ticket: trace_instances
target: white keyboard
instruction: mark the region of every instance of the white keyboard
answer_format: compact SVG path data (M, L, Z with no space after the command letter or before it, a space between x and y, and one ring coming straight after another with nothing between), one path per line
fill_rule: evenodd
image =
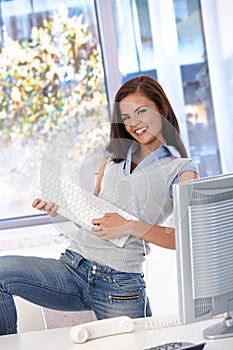
M115 212L117 213L126 219L131 220L137 220L137 218L125 211L109 203L103 199L81 188L80 186L76 185L57 175L52 172L47 172L40 176L40 183L33 188L32 195L33 198L41 198L46 202L52 202L58 205L58 213L75 223L91 231L94 227L92 223L92 218L99 218L103 217L105 213ZM117 239L110 239L111 242L120 247L123 247L129 237L128 235Z

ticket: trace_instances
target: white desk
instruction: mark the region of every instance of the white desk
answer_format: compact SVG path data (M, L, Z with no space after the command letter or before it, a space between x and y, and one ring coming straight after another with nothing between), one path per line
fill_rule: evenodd
M141 329L137 329L133 332L128 334L112 336L89 341L83 344L73 344L69 337L69 332L70 328L63 328L44 331L29 332L16 335L0 336L0 349L4 350L60 350L140 350L146 349L153 346L173 341L186 341L196 343L205 341L206 343L205 350L233 350L233 337L220 340L204 340L202 337L202 330L217 321L216 320L212 321L206 321L190 325L180 326L146 331Z

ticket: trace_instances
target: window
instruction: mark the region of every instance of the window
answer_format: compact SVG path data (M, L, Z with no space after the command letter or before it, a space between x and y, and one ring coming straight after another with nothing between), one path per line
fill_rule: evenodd
M97 107L106 104L106 96L104 74L93 1L53 1L42 1L17 0L13 1L1 1L1 17L2 29L0 35L1 39L0 64L0 151L1 168L0 173L0 193L1 197L0 212L0 219L14 217L20 217L36 213L31 207L30 191L33 185L37 181L40 169L40 163L49 141L57 130L65 126L70 128L75 126L78 136L88 129L106 120L106 114L97 112ZM99 138L99 132L92 131L92 138Z
M123 82L140 73L148 74L157 79L163 86L174 108L180 123L187 133L187 143L185 138L186 146L192 158L199 166L201 176L207 176L221 173L221 163L219 155L219 148L216 133L216 129L208 67L208 58L206 52L204 35L201 16L200 0L174 0L172 9L167 7L166 2L149 0L138 1L134 0L129 1L112 1L113 11L118 41L118 53L119 65ZM182 90L176 95L173 89L179 89L179 82ZM177 44L175 41L174 29L177 31ZM176 62L178 65L177 74L173 73L176 69ZM177 98L182 96L176 107ZM177 80L179 74L181 82ZM172 60L177 57L177 62ZM171 50L177 50L176 54ZM188 124L185 126L185 118ZM175 24L171 25L174 20Z
M201 16L201 10L199 0L174 0L174 6L178 38L178 48L179 60L182 76L185 104L186 118L189 140L189 148L191 157L199 165L200 175L205 176L215 175L221 173L221 167L219 155L219 150L216 132L215 118L214 114L208 68L208 59L206 51Z
M112 5L114 17L114 22L117 34L119 58L119 68L122 74L126 79L132 75L139 72L154 71L155 67L155 56L153 47L150 22L149 17L149 9L147 0L113 0Z

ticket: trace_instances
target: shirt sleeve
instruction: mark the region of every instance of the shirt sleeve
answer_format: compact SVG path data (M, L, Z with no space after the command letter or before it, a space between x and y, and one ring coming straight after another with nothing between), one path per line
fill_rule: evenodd
M171 184L169 188L169 195L172 199L173 197L173 191L172 187L174 183L175 184L178 183L180 175L184 172L187 171L193 171L197 173L199 176L199 170L197 164L191 160L188 162L187 162L177 175L176 175Z

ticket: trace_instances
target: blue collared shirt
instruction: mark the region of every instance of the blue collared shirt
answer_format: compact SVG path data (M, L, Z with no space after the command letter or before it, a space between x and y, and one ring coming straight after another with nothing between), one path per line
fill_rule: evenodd
M133 173L154 162L154 161L168 157L170 157L177 158L181 156L174 146L167 146L163 145L159 147L159 148L152 152L146 157L137 165L133 171ZM174 178L169 188L169 194L172 199L173 195L172 190L172 185L179 182L179 176L185 171L193 171L199 174L199 171L197 166L191 159L190 162L186 163L184 167L180 170L179 174ZM130 173L131 167L132 154L135 152L135 144L132 144L128 151L127 156L125 163L124 169L124 173L127 177Z

